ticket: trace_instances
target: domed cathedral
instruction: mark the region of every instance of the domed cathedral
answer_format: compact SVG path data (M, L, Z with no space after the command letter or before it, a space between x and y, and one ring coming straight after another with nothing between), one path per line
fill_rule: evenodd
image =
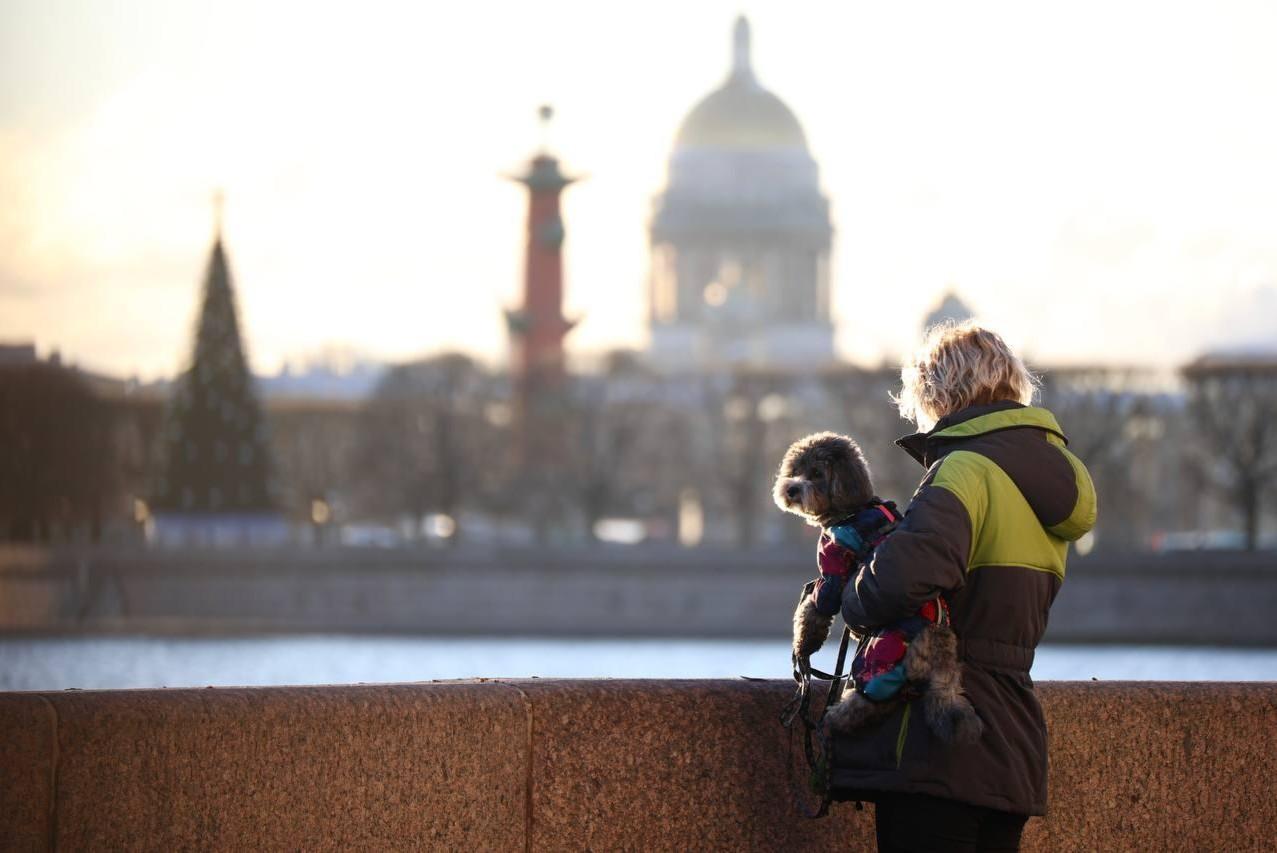
M817 164L810 155L801 125L785 103L759 83L752 68L750 24L741 16L734 25L732 66L726 81L694 106L679 129L669 163L667 188L655 201L650 231L650 358L657 367L700 370L739 365L808 368L834 360L833 331L830 315L829 256L832 232L828 200L820 190Z

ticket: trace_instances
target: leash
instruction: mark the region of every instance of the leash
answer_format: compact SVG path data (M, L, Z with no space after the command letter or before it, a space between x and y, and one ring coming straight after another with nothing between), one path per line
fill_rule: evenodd
M797 685L796 693L781 711L780 722L788 732L788 762L791 773L789 783L796 808L805 817L815 819L825 816L828 812L832 797L830 782L830 763L832 755L832 740L820 717L813 720L809 714L812 676L829 682L824 709L828 709L840 699L849 675L842 674L852 632L844 625L834 673L830 674L811 666L809 656L791 655L793 677ZM808 790L820 797L820 804L813 810L806 806L794 785L793 771L794 765L793 731L795 722L801 722L803 730L800 735L808 768ZM804 587L800 603L810 596L816 582L812 580Z

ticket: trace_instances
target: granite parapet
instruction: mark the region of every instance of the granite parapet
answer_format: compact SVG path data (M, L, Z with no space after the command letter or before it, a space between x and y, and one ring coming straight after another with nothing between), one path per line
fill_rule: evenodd
M6 849L521 850L873 850L872 810L836 803L827 818L809 821L799 810L815 803L803 785L802 746L777 719L794 686L781 680L572 680L528 679L389 685L0 694L0 729L6 749L0 771L0 834ZM1277 751L1277 684L1052 682L1038 686L1050 730L1050 813L1027 826L1024 850L1270 850L1277 794L1265 766Z

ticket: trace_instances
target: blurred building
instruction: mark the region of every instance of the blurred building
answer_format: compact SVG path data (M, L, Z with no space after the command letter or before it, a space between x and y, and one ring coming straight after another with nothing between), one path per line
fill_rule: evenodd
M30 342L16 343L8 343L0 342L0 365L8 365L31 364L38 361L35 344Z
M949 322L956 323L962 323L975 317L974 313L961 299L956 292L951 290L946 292L940 301L927 315L924 320L922 329L923 333L934 326Z
M264 399L314 399L356 401L366 398L373 390L386 371L386 364L336 348L329 348L306 361L283 365L275 375L258 375L257 384Z
M657 367L695 370L737 365L818 368L835 360L831 317L829 257L832 233L829 205L819 186L818 171L799 121L783 101L760 84L752 68L749 24L743 16L735 22L732 65L725 83L698 102L681 125L670 157L667 188L656 200L650 228L650 359Z

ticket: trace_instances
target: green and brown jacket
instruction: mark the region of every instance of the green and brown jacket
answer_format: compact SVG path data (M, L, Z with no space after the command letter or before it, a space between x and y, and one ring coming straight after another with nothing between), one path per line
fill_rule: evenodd
M1089 531L1096 519L1096 495L1085 466L1065 448L1066 439L1050 411L1007 402L965 409L941 420L932 431L907 437L896 442L928 469L898 529L879 547L872 562L860 570L844 591L841 614L854 631L877 627L914 614L925 601L944 594L950 602L966 693L985 724L983 739L971 745L945 744L934 737L921 719L904 705L878 725L835 739L831 782L841 796L887 792L916 792L1023 815L1044 815L1047 801L1047 739L1044 719L1028 672L1046 627L1048 612L1064 578L1068 543Z

